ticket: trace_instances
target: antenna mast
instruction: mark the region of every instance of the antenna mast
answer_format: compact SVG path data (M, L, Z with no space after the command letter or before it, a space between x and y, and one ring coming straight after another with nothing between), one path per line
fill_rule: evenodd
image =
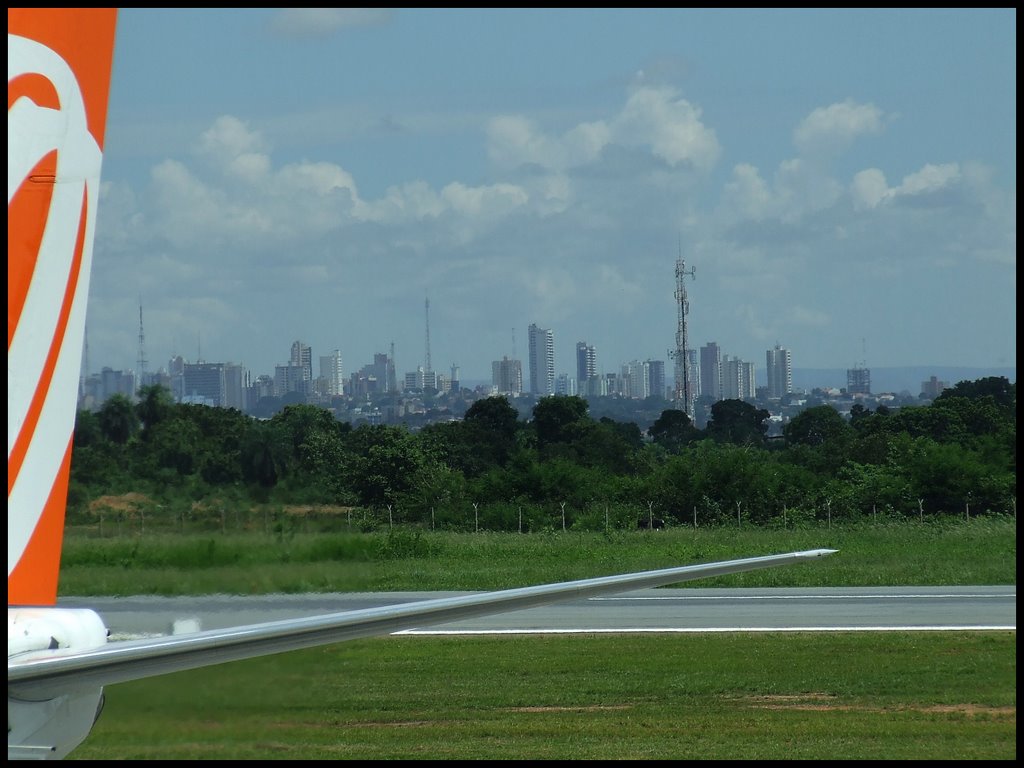
M144 384L146 362L144 350L144 341L143 318L142 304L140 297L139 310L139 323L138 346L138 359L137 363L138 371L138 379L136 389Z
M681 409L692 419L694 415L693 408L692 386L690 380L690 366L687 357L688 347L686 317L690 310L685 285L685 276L689 275L695 280L695 268L686 269L680 244L675 269L676 288L674 294L677 303L678 317L676 336L676 348L668 353L675 362L675 388L674 399L676 408Z
M430 301L428 296L425 300L425 326L426 330L425 339L425 371L428 372L432 371L430 344L429 311Z

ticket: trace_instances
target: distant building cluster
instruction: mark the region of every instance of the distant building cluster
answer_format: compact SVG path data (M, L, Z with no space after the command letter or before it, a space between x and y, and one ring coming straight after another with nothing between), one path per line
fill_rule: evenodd
M276 365L273 372L254 376L239 363L190 361L175 355L165 368L153 373L145 371L141 305L139 336L139 380L134 372L107 369L82 377L79 407L96 409L114 393L134 397L141 385L158 384L167 388L178 402L233 408L255 415L265 415L291 403L315 403L340 411L343 407L368 421L398 419L425 407L413 397L458 393L462 389L458 365L452 365L449 376L433 370L430 360L429 304L426 300L426 363L399 376L396 370L393 343L389 353L375 353L373 361L346 375L340 349L318 357L316 372L312 348L298 339L291 345L286 363ZM556 373L554 330L534 323L529 324L527 368L515 355L491 362L491 386L477 386L477 396L500 395L512 398L563 395L636 399L661 398L685 409L698 425L707 420L711 405L725 399L772 402L787 400L793 395L793 353L777 343L765 353L764 383L759 387L755 363L726 355L714 340L694 349L687 346L686 318L689 308L684 277L693 277L693 268L686 269L680 254L676 269L679 326L676 333L677 349L667 351L675 363L675 381L667 381L665 359L632 360L609 372L599 367L596 347L584 339L575 344L575 372ZM871 372L865 365L847 369L846 396L862 397L871 396ZM923 397L936 398L948 385L934 377L920 385ZM383 412L373 407L362 413L363 404L390 398Z
M144 374L144 381L136 381L135 372L106 369L83 379L79 406L95 409L114 393L134 397L139 386L156 383L166 387L177 401L254 412L261 400L271 399L328 404L336 398L369 399L402 392L441 393L460 390L459 369L453 365L449 376L420 365L398 377L392 353L376 353L373 361L346 376L340 349L318 357L318 369L314 376L312 348L298 339L290 346L288 362L276 365L273 373L254 376L240 364L228 362L190 362L179 356L172 357L165 369ZM596 347L584 340L576 344L575 375L556 372L553 329L529 325L529 355L525 372L522 361L505 356L491 363L491 385L484 394L543 397L554 394L641 399L653 397L672 399L671 383L667 381L665 360L631 360L612 372L599 371ZM749 399L757 395L754 364L722 355L717 343L712 342L686 356L693 375L695 398L713 402L724 398ZM779 345L767 352L768 397L777 398L792 393L792 355Z

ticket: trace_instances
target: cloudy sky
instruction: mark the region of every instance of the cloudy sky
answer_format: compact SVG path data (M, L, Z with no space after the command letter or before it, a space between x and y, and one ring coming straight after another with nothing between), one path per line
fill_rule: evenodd
M303 340L317 357L339 348L347 376L393 346L399 374L426 363L428 309L430 362L438 373L458 364L463 379L490 379L491 362L506 355L526 359L530 323L554 330L557 373L575 374L575 343L595 345L599 370L611 373L630 360L666 359L676 335L675 264L680 255L696 274L687 281L690 347L716 341L724 353L763 366L767 349L778 343L792 350L795 367L1016 366L1016 10L751 10L123 9L119 19L87 331L89 368L137 368L141 301L148 371L165 365L170 356L241 363L258 376L287 361L292 341Z

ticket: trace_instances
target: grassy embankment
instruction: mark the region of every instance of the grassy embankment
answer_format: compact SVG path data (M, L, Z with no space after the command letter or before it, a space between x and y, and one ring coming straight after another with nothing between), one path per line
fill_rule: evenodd
M1016 759L1016 632L860 633L478 637L382 637L256 659L113 686L108 691L106 708L91 736L71 757L81 759ZM1015 519L854 526L781 531L709 529L604 534L453 534L410 531L341 534L137 536L101 539L75 530L66 538L63 594L263 592L325 590L485 589L817 547L838 548L838 555L805 564L691 583L696 586L801 586L1015 584Z
M95 529L69 528L65 540L60 586L62 595L174 594L248 594L350 591L467 590L504 588L694 563L818 548L838 548L839 553L821 561L693 582L692 586L829 586L1014 584L1016 580L1016 520L984 517L968 521L948 519L777 530L727 527L602 533L566 531L533 534L429 532L418 528L397 528L380 532L264 533L158 533L97 536Z

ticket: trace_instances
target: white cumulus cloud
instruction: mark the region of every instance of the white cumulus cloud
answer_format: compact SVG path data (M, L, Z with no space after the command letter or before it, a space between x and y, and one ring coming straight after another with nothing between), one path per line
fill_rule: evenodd
M794 133L794 142L798 150L803 154L815 156L836 154L844 150L861 136L881 133L883 125L883 112L873 104L858 104L850 100L816 109L797 126Z

